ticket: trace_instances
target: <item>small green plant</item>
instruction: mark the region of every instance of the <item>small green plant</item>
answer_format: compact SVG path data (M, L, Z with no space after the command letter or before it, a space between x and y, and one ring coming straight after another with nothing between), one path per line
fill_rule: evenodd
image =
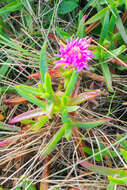
M112 190L121 185L127 186L127 174L126 170L127 154L127 136L123 140L122 135L116 135L118 131L125 133L126 129L126 74L127 66L126 62L127 58L126 52L127 36L126 31L127 11L127 0L91 0L87 1L71 0L46 0L42 1L32 0L0 0L0 57L1 61L0 72L0 78L1 84L0 88L1 98L0 114L4 116L0 123L1 136L0 145L1 149L0 164L2 169L1 184L1 189L8 180L7 187L10 187L10 181L16 179L12 184L13 186L17 182L15 189L19 190L23 189L36 190L39 184L40 178L49 185L55 185L56 189L65 188L64 180L70 168L73 172L73 165L77 170L79 163L77 158L93 161L98 165L93 165L88 162L83 162L84 167L98 174L96 182L105 186L108 178L109 184L106 190ZM47 159L52 151L59 142L59 153L54 151L51 157L56 159ZM82 176L82 180L91 179L91 172L85 172L85 176ZM65 154L67 165L63 164L60 157ZM59 179L60 173L60 187L51 180ZM86 58L81 50L85 45ZM111 113L113 122L107 123L111 118L107 118ZM54 166L59 162L61 167L52 167L52 162ZM76 188L83 182L77 180ZM14 117L8 122L11 124L6 124L9 117ZM84 145L84 141L91 145L91 147ZM70 176L68 186L72 185ZM83 46L77 46L80 41ZM101 125L99 129L92 129ZM18 110L16 106L12 106L18 103ZM22 97L17 98L17 93ZM40 70L37 69L40 62ZM7 167L7 172L5 168L7 162ZM33 184L37 182L37 187ZM82 62L78 60L83 58ZM99 97L97 101L94 98ZM64 181L61 181L61 175ZM116 147L111 143L115 143ZM72 173L72 177L76 175ZM65 167L69 164L70 163L69 167Z
M107 118L91 122L87 122L73 121L72 116L71 118L71 113L76 111L79 107L78 105L83 102L87 100L90 96L94 98L101 95L101 91L97 90L94 92L88 92L82 93L75 97L71 96L78 78L79 72L85 67L87 71L89 68L87 62L91 60L92 54L91 50L87 49L90 45L91 40L87 38L80 38L82 39L77 38L76 40L71 39L71 42L67 41L67 45L62 43L60 47L61 54L55 55L62 59L56 60L57 63L53 70L54 72L62 66L70 68L69 74L70 78L65 83L65 92L59 91L54 92L52 85L51 77L48 72L48 68L46 54L46 43L43 45L40 56L40 67L41 83L38 84L38 88L22 85L15 86L16 91L22 96L26 99L40 108L24 113L10 120L9 123L13 123L27 119L29 119L33 117L42 115L42 119L39 122L32 124L31 129L37 131L45 124L51 120L53 116L59 113L61 120L63 124L51 141L44 150L43 155L48 155L64 135L68 141L69 140L72 132L72 127L90 128L98 126L111 119ZM65 71L61 68L64 75L66 79L66 69Z

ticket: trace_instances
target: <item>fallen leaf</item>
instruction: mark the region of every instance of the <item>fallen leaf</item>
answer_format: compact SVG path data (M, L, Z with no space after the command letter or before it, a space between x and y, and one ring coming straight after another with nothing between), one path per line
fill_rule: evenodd
M127 68L127 62L126 62L122 60L120 62L120 59L112 58L114 59L112 59L109 61L117 65L122 66L126 68Z
M19 98L13 98L4 100L4 104L8 105L11 104L21 104L27 102L27 100L22 97L17 97Z
M86 28L85 32L88 34L91 32L89 31L91 31L95 28L100 24L100 21L97 21L91 24L91 25Z
M4 120L4 116L0 113L0 121Z

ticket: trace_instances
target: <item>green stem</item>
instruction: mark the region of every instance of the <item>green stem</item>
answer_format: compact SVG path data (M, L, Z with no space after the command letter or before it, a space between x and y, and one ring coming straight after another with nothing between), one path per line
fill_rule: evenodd
M65 92L64 96L70 96L73 90L78 78L78 72L74 71L72 75L71 79Z

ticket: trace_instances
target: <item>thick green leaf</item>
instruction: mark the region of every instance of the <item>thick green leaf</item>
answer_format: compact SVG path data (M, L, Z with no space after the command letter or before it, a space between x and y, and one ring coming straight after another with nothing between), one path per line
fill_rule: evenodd
M18 186L17 185L16 190L20 190L22 189Z
M31 119L26 119L28 120L24 120L20 122L25 125L30 124L35 124L36 121Z
M9 123L12 123L10 124L14 123L24 121L22 120L28 121L28 119L38 117L36 116L40 116L46 113L44 111L43 112L41 108L37 108L26 112L23 112L23 113L16 116L10 120L9 119ZM31 120L34 122L36 121Z
M47 155L54 149L57 144L61 139L64 135L65 133L65 126L61 127L57 133L56 133L54 137L53 135L53 137L49 143L48 145L47 143L47 145L43 153L42 152L42 156L46 156Z
M32 95L27 92L24 92L21 88L20 90L20 86L15 86L16 91L27 100L36 105L40 107L45 108L45 103Z
M53 91L52 87L51 78L48 72L47 74L46 72L45 79L46 92L51 96L53 95Z
M50 101L46 103L46 113L50 119L52 117L54 105L52 101Z
M69 142L72 132L72 127L71 122L67 122L64 124L65 128L65 137Z
M44 43L41 50L40 57L40 66L41 80L43 84L45 78L45 74L48 73L48 67L46 55L46 42L44 42Z
M40 89L28 86L24 85L18 85L14 87L21 90L24 92L29 95L29 94L32 95L37 96L41 96L42 94L40 91Z
M72 125L70 120L69 119L68 113L65 109L62 114L62 122L64 123L65 131L65 137L68 141L69 140L72 132Z
M71 0L67 1L62 1L59 6L58 10L58 14L62 14L63 15L73 11L74 9L78 7L78 5L75 1L74 3L74 0L71 1Z
M40 121L33 125L31 129L35 131L38 131L42 126L43 128L43 126L49 119L49 118L46 114Z
M90 122L72 122L72 125L76 127L83 128L87 128L85 129L90 128L91 128L99 126L105 123L106 122L110 121L112 119L108 118L106 118L101 120Z
M14 1L12 0L4 0L4 3L5 2L8 3ZM0 4L1 2L2 4L3 0L0 0Z
M71 98L69 102L69 105L74 105L72 106L77 105L86 101L92 100L99 96L101 96L101 94L104 94L99 90L93 90L95 91L90 91L82 93L76 96Z
M114 177L110 176L108 176L109 181L110 181L115 184L122 185L127 185L127 177L119 178ZM116 174L117 176L117 173Z
M123 55L121 58L121 55L120 54L124 52L126 47L127 46L123 45L118 48L111 51L106 50L108 51L104 51L100 48L97 48L97 49L96 53L95 51L96 57L97 58L101 60L101 56L103 61L104 61L108 59L117 58L119 55L120 60L122 57L122 61L123 59ZM107 74L109 73L102 73L108 76L107 77L109 76ZM103 69L105 69L104 64L103 67L102 65ZM126 56L124 60L125 62L126 60ZM107 68L108 70L110 69L108 68ZM103 63L106 64L108 63ZM111 76L110 77L111 79Z
M127 151L123 149L120 150L123 157L127 164Z
M127 175L127 171L123 169L113 169L108 167L104 167L91 164L87 161L82 162L80 164L84 167L92 171L101 175L108 176L113 176L117 175L122 177L126 177Z
M64 123L69 121L68 113L65 109L62 114L62 122Z
M73 112L80 108L80 106L66 106L67 113L68 112Z

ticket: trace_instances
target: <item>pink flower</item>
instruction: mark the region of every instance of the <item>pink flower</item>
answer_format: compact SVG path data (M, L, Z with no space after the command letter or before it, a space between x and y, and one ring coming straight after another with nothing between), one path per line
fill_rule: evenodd
M80 38L74 39L76 40L71 39L69 42L67 39L67 43L66 45L62 44L60 44L60 54L58 54L54 55L61 58L61 59L56 61L57 65L56 64L55 68L61 67L59 66L64 65L64 69L69 66L76 68L76 71L79 72L84 68L88 71L89 71L89 68L87 63L91 60L92 60L92 56L93 58L94 56L90 50L88 50L89 45L90 47L91 38L85 37L87 38L78 39Z

